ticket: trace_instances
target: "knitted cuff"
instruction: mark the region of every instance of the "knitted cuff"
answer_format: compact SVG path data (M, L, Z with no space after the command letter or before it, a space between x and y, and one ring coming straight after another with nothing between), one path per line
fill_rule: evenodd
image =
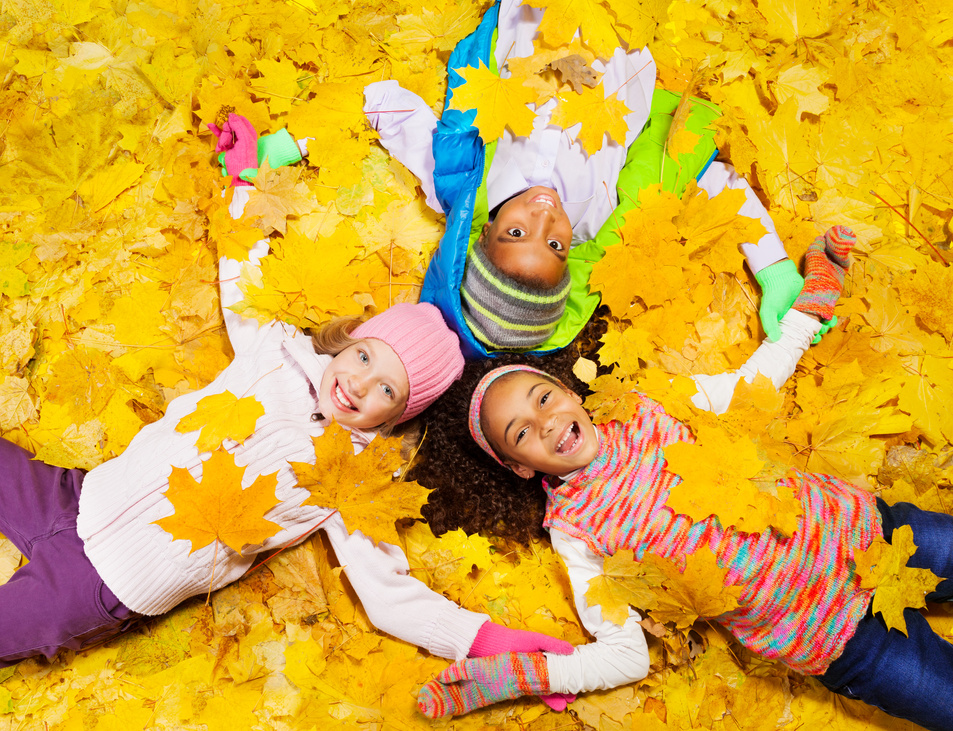
M259 167L266 157L272 169L299 162L303 159L298 145L287 129L282 129L275 133L258 137L257 158Z
M468 657L485 657L505 652L553 652L559 654L571 654L574 647L568 642L540 633L524 630L516 630L488 621L482 625L468 653Z

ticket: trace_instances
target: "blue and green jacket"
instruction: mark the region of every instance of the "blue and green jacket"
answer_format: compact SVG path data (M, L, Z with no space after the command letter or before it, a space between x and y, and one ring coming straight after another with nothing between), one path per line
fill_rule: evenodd
M454 91L464 81L456 70L483 64L498 74L494 54L499 4L488 9L478 28L458 44L451 55L448 67L448 93L433 141L435 193L447 217L446 230L426 272L420 300L435 304L459 336L465 358L478 359L496 355L475 338L464 320L460 290L469 249L475 244L489 216L485 179L496 149L496 140L484 145L474 124L476 110L461 111L448 108ZM616 224L637 204L639 191L662 180L664 189L681 194L689 182L700 177L717 154L711 122L721 113L708 102L693 104L686 126L700 137L692 153L679 155L678 163L662 151L680 95L656 89L648 119L639 136L629 148L617 185L619 204L593 240L574 246L568 255L571 289L563 316L550 338L531 353L551 352L569 344L589 320L601 300L598 294L590 292L588 283L593 264L601 259L607 247L620 241Z

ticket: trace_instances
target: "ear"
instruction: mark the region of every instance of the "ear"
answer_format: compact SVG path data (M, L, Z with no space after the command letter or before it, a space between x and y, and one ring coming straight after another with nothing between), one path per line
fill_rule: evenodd
M491 226L491 222L487 221L484 225L481 231L480 238L479 236L478 242L482 245L485 241L486 237Z
M568 393L575 402L580 405L583 403L583 398L578 394L574 391L566 389Z
M506 466L510 468L514 473L524 479L531 479L535 474L535 470L525 465L514 462L507 462Z

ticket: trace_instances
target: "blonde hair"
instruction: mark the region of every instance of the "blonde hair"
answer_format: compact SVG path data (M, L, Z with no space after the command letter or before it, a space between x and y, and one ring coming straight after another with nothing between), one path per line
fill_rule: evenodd
M349 317L338 317L320 328L307 328L303 331L311 337L313 348L316 353L335 356L348 347L356 343L358 339L351 337L350 333L363 322L363 318Z

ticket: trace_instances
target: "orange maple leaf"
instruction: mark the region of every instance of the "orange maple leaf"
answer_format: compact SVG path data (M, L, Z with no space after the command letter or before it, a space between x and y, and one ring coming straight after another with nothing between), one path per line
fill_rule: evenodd
M517 136L528 136L532 131L535 115L526 105L537 101L536 91L524 85L524 79L515 75L505 79L491 72L481 61L479 68L465 67L458 72L465 82L454 90L449 108L462 111L477 109L475 123L484 142L491 142L501 137L506 126Z
M239 398L227 390L222 393L206 396L197 403L195 411L182 417L176 426L176 431L183 433L201 429L196 445L199 451L206 452L217 449L225 439L231 439L241 444L254 432L256 422L265 412L263 405L252 396Z
M316 463L291 462L300 486L312 494L302 504L334 508L338 510L350 530L360 530L377 542L398 543L395 521L401 518L421 518L420 510L430 491L413 481L394 481L393 475L403 462L400 452L401 438L377 438L359 454L354 454L349 432L336 424L331 424L321 436L313 438Z
M197 482L185 468L173 467L165 495L173 505L176 513L153 522L172 535L175 540L187 540L191 542L190 554L217 540L238 552L247 545L259 544L280 531L279 525L262 517L277 504L275 492L278 473L258 476L252 484L243 489L241 484L246 467L237 467L232 454L218 449L204 462L201 482Z

